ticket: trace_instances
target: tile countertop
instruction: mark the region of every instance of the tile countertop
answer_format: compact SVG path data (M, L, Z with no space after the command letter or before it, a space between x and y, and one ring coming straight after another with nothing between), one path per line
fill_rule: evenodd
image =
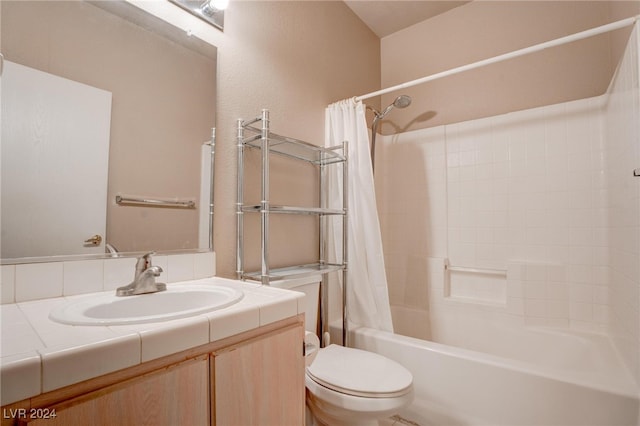
M70 326L51 321L48 317L50 310L79 296L60 297L5 305L0 306L1 343L0 347L1 405L5 405L99 376L244 332L304 312L304 293L233 280L213 277L167 285L195 284L216 285L238 288L244 292L244 298L230 307L182 319L151 323L111 326Z

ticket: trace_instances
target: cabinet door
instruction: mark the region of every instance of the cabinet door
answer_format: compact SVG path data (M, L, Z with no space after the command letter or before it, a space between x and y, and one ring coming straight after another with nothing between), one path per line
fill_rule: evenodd
M49 415L55 408L55 417L47 419L34 419L27 424L31 426L40 425L46 426L67 425L150 425L158 426L165 425L209 425L209 365L207 357L201 358L155 372L75 398L44 410Z
M213 358L215 391L214 400L215 414L215 426L299 426L304 424L305 389L304 378L304 361L302 352L303 330L302 325L240 345L219 353Z

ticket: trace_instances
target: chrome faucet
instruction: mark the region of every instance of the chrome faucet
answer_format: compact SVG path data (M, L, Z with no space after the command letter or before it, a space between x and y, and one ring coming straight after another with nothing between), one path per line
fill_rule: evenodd
M162 283L156 283L155 278L159 276L163 271L161 267L151 265L151 256L156 253L150 252L139 258L136 263L134 279L129 285L117 288L116 292L116 296L128 296L149 293L153 293L166 290L166 284Z

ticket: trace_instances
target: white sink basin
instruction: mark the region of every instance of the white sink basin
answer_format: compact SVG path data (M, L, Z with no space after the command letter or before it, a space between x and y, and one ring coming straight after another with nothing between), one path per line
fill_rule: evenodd
M65 324L76 325L114 325L133 324L164 321L187 317L224 308L233 305L242 299L244 295L242 291L234 288L211 285L179 285L168 286L166 291L148 294L120 297L115 296L115 290L78 298L54 309L50 313L49 318L54 321Z

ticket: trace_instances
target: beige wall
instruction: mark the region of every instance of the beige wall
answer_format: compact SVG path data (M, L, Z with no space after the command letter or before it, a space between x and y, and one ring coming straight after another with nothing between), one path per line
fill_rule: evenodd
M175 199L192 199L198 201L200 177L200 145L210 138L210 128L215 126L216 60L194 51L84 2L6 2L2 3L2 52L8 60L112 92L113 96L111 128L107 225L107 241L122 251L165 250L198 247L198 212L194 210L124 207L115 205L115 194Z
M233 1L225 13L225 31L220 37L219 50L216 166L214 244L217 257L218 276L233 276L235 271L235 206L236 168L235 123L238 118L253 118L263 107L270 110L272 130L280 134L303 139L316 144L324 144L324 107L335 101L378 88L380 80L379 40L342 2L307 1L259 2ZM315 233L315 222L286 215L286 229L279 217L272 232L272 261L277 265L312 261L315 254L315 240L309 241L309 235ZM295 203L311 204L314 199L308 195L314 181L305 176L314 172L303 166L294 166L293 175L285 163L273 167L273 197ZM256 248L260 245L255 221L247 231L247 247L254 248L247 264L257 266ZM256 170L258 162L251 160L247 166Z
M386 134L462 121L602 94L607 88L628 34L628 30L600 36L463 73L383 96L382 104L386 105L403 92L413 97L413 106L401 111L395 111L383 124L381 133ZM386 37L381 40L382 87L387 87L581 31L640 13L640 2L558 1L475 1Z
M253 118L264 107L271 111L272 129L279 133L322 145L324 137L324 109L329 104L360 92L378 89L380 80L379 39L341 2L310 1L256 2L232 2L225 15L225 32L203 31L207 39L218 47L216 124L217 130L214 243L217 254L219 276L235 276L236 128L237 118ZM316 256L317 244L315 219L287 217L285 222L276 216L272 237L272 258L275 265L311 261ZM112 145L114 152L120 152L124 164L143 163L137 174L111 179L110 197L117 192L130 192L146 196L150 188L140 184L149 170L154 172L167 168L166 164L150 164L144 160L149 153L153 163L158 147L164 145L153 138L147 144L133 150L126 144L142 135L132 133L129 127L120 131L112 130ZM272 194L275 202L309 205L316 203L314 170L306 166L276 160L272 173ZM62 68L76 69L80 68L58 60L54 52L48 51L54 32L49 24L20 30L26 36L13 42L30 42L34 60L21 59L16 61L62 75ZM251 220L247 226L248 265L256 267L259 243L256 220ZM204 73L194 74L192 64L186 63L182 69L177 63L165 66L174 70L173 77L176 81L193 80ZM250 156L247 163L253 190L259 187L256 172L259 164L254 156ZM3 38L3 51L9 60L26 52L22 47L11 50ZM165 221L162 236L172 233L184 233L178 224ZM175 188L175 182L163 182L162 187L171 186L171 196L189 196L189 191ZM121 70L103 69L104 74L121 77L127 72L125 62ZM112 90L80 75L70 75L66 77ZM50 20L53 13L47 8L41 8L40 23ZM175 165L187 164L180 152L172 151ZM185 111L208 114L207 110L194 103ZM92 26L92 18L77 16L74 23ZM71 51L75 50L74 39L62 42ZM77 3L94 14L103 12L90 6ZM120 149L115 138L119 135L127 139ZM209 136L205 134L195 137L197 146ZM104 67L99 55L94 60L94 67ZM163 249L158 242L148 241L155 250ZM138 117L139 110L127 114L128 118ZM118 38L117 43L124 48L127 42ZM167 117L157 117L157 122L167 121ZM180 170L185 175L198 170ZM188 186L197 192L197 183ZM91 50L82 53L94 56ZM156 73L149 69L149 78ZM109 36L99 44L109 42ZM215 82L215 77L211 76L208 81ZM37 57L43 48L44 56ZM206 89L203 94L210 98Z

